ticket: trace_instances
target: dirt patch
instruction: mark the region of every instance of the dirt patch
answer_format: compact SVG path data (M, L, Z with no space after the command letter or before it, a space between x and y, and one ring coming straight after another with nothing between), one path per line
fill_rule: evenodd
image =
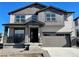
M18 49L10 48L12 49L6 48L7 49L3 48L5 49L0 49L0 57L41 57L41 53L35 52L36 53L29 51L24 51L24 49Z

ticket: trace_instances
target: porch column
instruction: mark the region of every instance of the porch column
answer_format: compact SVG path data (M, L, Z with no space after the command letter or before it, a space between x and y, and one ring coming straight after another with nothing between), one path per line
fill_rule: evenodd
M41 36L42 30L41 32L41 28L40 26L38 33L39 41L41 44L42 40Z
M5 43L7 43L8 31L8 27L4 26L4 30L3 41Z
M28 43L30 43L30 26L28 29Z
M14 36L14 27L10 27L9 30L9 40L8 38L9 43L14 43L14 38L13 40Z
M29 32L28 28L25 28L25 44L28 43L29 43Z

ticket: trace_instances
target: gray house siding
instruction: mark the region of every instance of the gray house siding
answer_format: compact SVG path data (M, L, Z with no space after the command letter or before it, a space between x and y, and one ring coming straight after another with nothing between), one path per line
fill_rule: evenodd
M33 14L40 9L33 7L32 8L30 7L28 8L15 13L13 14Z
M79 20L78 18L75 22L76 32L76 36L79 37Z
M12 15L10 15L10 23L14 23L15 20L15 17L16 15L21 15L22 14L22 15L33 15L36 11L40 10L38 8L27 8L27 9L22 10L12 14ZM26 19L26 21L29 20L29 19ZM30 19L31 19L31 18Z
M47 22L46 21L46 19L45 12L40 12L38 15L38 20L46 23L45 24L46 25L53 25L51 26L56 25L60 26L58 25L63 26L64 26L64 15L60 15L55 13L56 17L55 16L56 20L57 21ZM53 12L52 11L52 13L53 13Z
M45 26L43 27L42 28L42 32L56 32L64 26Z
M46 22L46 19L45 12L40 12L38 15L38 20L44 22L45 24L44 28L43 26L42 29L42 33L45 32L56 32L62 28L64 27L64 23L65 19L64 21L64 15L60 15L55 13L56 15L56 21L55 22L51 21L53 22ZM43 36L42 34L42 42L44 47L61 47L66 45L67 43L65 36Z

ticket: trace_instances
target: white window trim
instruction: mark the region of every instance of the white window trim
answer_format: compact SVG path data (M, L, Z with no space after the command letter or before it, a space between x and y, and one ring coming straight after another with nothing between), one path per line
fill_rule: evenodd
M55 13L47 12L45 14L46 22L47 22L51 22L56 21L56 13L55 15ZM51 15L54 14L55 16L55 17L50 17L52 16L48 17L46 15L47 13ZM47 18L50 18L50 20L48 21ZM55 20L52 20L52 18L55 18Z
M16 19L19 19L19 22L18 23L22 23L22 19L24 19L24 18L21 18L21 16L25 16L25 15L17 15L15 16L15 22L16 22ZM16 16L20 16L20 18L16 18Z

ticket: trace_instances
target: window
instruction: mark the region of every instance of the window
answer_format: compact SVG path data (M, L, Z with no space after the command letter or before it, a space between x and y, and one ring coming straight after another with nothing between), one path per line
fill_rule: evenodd
M24 33L25 29L23 28L15 28L14 30L14 34L13 39L14 43L20 43L24 42L25 35L25 31Z
M55 21L56 20L55 16L56 17L55 13L47 12L46 13L46 21Z
M15 22L21 22L19 23L24 22L25 22L25 15L16 15L15 20Z
M24 36L24 29L15 29L15 36L20 37Z
M24 34L24 30L22 30L18 29L20 30L15 30L15 34Z

